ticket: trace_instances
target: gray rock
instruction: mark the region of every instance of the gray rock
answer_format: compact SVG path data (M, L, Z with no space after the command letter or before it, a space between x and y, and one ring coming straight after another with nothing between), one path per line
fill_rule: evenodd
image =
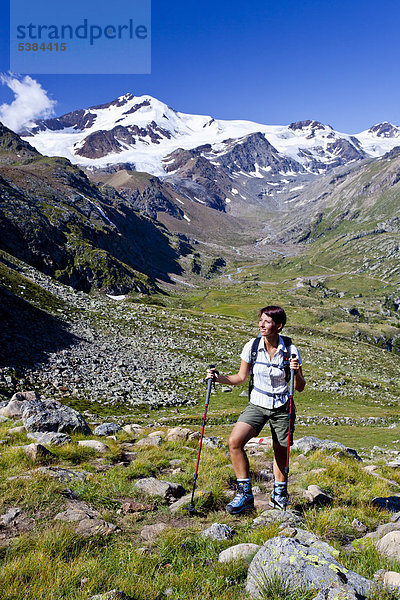
M354 518L351 524L352 527L357 531L363 533L365 533L366 530L367 532L367 528L365 524L358 520L359 519Z
M0 414L0 424L2 423L6 423L8 421L8 417L4 416Z
M377 547L380 552L386 557L400 562L400 531L391 531L381 538L377 543Z
M72 442L72 438L67 434L63 433L49 432L28 432L27 437L34 440L38 443L48 446L60 446L65 445Z
M368 539L374 539L379 540L387 534L393 531L400 531L400 522L390 522L385 524L379 525L374 531L367 533L364 537L357 540L359 543L363 540Z
M72 432L77 433L91 434L91 431L83 416L73 409L55 401L25 401L22 413L23 424L29 432L55 432L68 433Z
M384 577L383 581L384 585L396 588L400 588L400 573L391 571L387 571L384 576Z
M26 392L18 392L12 396L11 400L4 407L0 408L0 415L7 417L14 418L18 418L22 416L22 410L25 402L34 402L39 401L39 396L36 392L32 391Z
M157 523L152 525L148 525L143 528L140 533L141 537L147 541L150 541L154 539L160 535L168 526L164 523Z
M21 508L15 507L7 510L7 512L0 516L0 523L2 526L6 526L12 523L21 512Z
M34 443L21 447L24 451L27 456L33 461L47 460L55 457L55 455L42 445L37 443Z
M111 422L109 423L104 423L100 425L97 426L93 431L93 435L102 436L114 435L115 434L122 430L122 427L116 423Z
M129 434L139 434L143 431L143 427L139 425L135 424L127 424L122 427L123 431L124 431Z
M190 429L179 427L174 427L176 428L169 429L167 432L166 438L168 441L172 441L180 439L187 440L192 433L193 433Z
M185 492L184 488L179 484L168 482L151 477L141 479L136 482L135 487L138 490L150 496L158 496L168 502L172 502L177 499L183 496Z
M69 501L66 510L57 514L53 519L77 524L74 528L75 533L80 536L87 538L100 535L103 536L107 536L119 532L118 527L113 524L101 519L98 511L89 506L85 502L79 501Z
M330 495L323 491L319 486L315 485L311 485L303 492L303 496L311 505L325 505L331 503L333 499Z
M59 479L61 481L70 481L72 480L85 481L87 476L91 475L90 473L77 471L63 468L55 466L48 466L44 467L40 467L35 470L36 473L38 473Z
M259 598L263 597L263 584L270 579L278 577L290 586L297 587L313 588L321 591L333 588L342 593L342 598L351 598L354 593L358 594L361 598L365 598L371 586L370 581L347 569L334 559L332 553L326 553L317 548L303 544L295 539L275 537L267 541L255 556L249 567L246 588L251 597Z
M148 436L146 437L141 439L136 442L136 446L139 447L153 446L160 447L163 442L163 438L160 436Z
M169 509L172 514L176 514L179 510L183 510L187 509L190 504L192 495L191 493L182 497L178 500L169 505ZM203 500L212 499L212 493L209 491L204 491L200 490L195 492L194 497L194 503L201 498Z
M225 563L245 559L255 554L261 547L261 546L251 543L242 543L228 548L220 553L218 558L218 562Z
M202 537L206 537L218 541L229 539L233 537L234 532L231 527L225 524L213 523L212 525L201 533Z
M321 540L314 534L306 530L296 527L295 528L287 526L280 530L280 535L287 537L295 538L299 542L309 547L319 548L318 549L325 553L330 554L336 558L339 556L339 551L334 548L327 543Z
M101 453L105 453L109 451L109 447L105 444L104 443L97 440L81 440L77 442L78 446L89 448Z
M293 527L302 523L302 518L300 514L295 511L291 510L282 511L275 509L265 510L261 515L253 520L253 527L263 527L268 526L274 523L284 523L285 525L289 525Z
M341 443L330 440L321 440L313 436L307 436L294 441L292 448L306 454L309 452L314 451L318 449L325 450L339 450L353 457L358 460L361 460L356 450L350 448Z
M203 437L203 445L209 448L214 449L215 449L222 446L222 442L220 438L215 436L212 436L208 437Z

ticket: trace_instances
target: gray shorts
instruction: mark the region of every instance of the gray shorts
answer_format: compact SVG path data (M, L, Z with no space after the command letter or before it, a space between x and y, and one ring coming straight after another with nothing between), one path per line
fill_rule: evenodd
M270 409L262 407L249 403L245 409L238 418L238 422L243 422L248 424L254 428L258 435L261 431L266 423L269 422L273 441L278 443L282 446L287 447L289 431L289 401L284 405L277 408ZM290 436L290 445L293 445L293 435L295 427L295 420L296 416L294 402L293 404L291 429Z

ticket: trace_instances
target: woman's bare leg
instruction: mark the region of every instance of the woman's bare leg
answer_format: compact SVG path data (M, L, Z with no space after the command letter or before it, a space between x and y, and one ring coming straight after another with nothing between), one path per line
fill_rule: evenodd
M250 479L249 467L249 463L246 452L244 450L245 444L253 437L257 436L257 431L249 424L242 422L235 423L235 425L229 438L229 446L231 459L237 479Z

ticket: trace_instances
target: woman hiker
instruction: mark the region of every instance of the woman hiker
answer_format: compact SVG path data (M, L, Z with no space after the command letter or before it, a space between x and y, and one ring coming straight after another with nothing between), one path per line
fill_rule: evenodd
M281 510L285 510L288 503L287 484L285 472L289 431L289 407L288 380L289 368L295 370L294 384L295 390L302 392L305 386L305 380L302 373L300 354L289 338L280 335L286 321L286 312L280 306L267 306L259 310L259 323L260 337L254 338L245 344L241 354L241 364L238 373L233 375L222 375L214 368L207 371L207 379L213 378L218 383L235 386L243 384L252 371L252 381L249 404L241 414L231 433L229 440L230 453L237 480L237 495L225 508L231 514L239 514L254 507L254 498L252 492L248 458L243 446L251 439L258 435L268 420L271 429L274 453L273 473L274 477L274 487L270 501L270 505ZM290 446L293 442L294 412L293 406L292 422L290 434Z

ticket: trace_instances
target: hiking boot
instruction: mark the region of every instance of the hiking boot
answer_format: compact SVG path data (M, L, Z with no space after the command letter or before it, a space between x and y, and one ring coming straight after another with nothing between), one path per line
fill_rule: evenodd
M251 488L251 484L244 482L239 482L237 486L237 493L233 500L228 504L226 506L226 511L230 514L239 514L245 511L254 510L254 497Z
M287 493L283 492L284 493L278 493L274 490L271 494L271 499L270 497L269 505L274 508L280 510L286 510L286 509L290 503L289 499L288 498Z

